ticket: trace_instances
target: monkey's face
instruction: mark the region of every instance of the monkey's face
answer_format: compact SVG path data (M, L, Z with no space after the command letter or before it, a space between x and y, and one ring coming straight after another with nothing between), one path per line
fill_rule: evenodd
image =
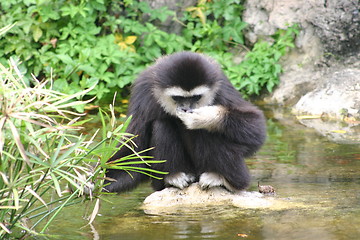
M205 85L201 85L189 91L185 90L180 87L176 86L168 88L161 90L154 91L155 95L158 99L158 101L164 109L167 112L172 115L177 116L177 112L191 112L195 109L211 105L213 102L216 90L216 89Z

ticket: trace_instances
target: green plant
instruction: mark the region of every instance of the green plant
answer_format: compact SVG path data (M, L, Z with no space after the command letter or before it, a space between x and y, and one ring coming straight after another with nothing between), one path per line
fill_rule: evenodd
M115 116L112 105L110 104L111 114L106 114L101 108L99 113L102 124L102 129L100 139L96 139L99 131L90 136L80 134L80 127L87 120L80 120L81 114L69 110L69 108L85 104L90 101L75 101L78 97L92 90L92 88L73 94L65 94L51 89L52 85L51 81L40 82L35 79L27 79L21 72L14 60L10 59L10 68L0 64L0 204L0 239L20 237L25 234L18 229L24 230L28 233L43 233L63 208L83 200L78 197L85 193L89 196L84 199L92 200L96 199L94 211L91 215L90 222L95 218L103 188L105 171L109 168L114 168L126 171L135 171L155 177L151 173L166 174L153 170L134 167L134 164L146 162L148 164L164 162L156 160L149 159L144 152L134 153L109 164L107 161L118 148L119 141L122 147L129 147L133 136L124 132L130 119L123 124L116 126ZM71 186L72 192L64 191L67 185ZM30 88L26 82L31 82L34 87ZM45 223L38 229L40 223Z
M31 1L13 0L0 3L2 24L17 23L9 32L6 37L0 40L0 60L4 65L7 58L16 56L22 61L21 70L28 78L32 74L41 78L53 77L54 81L54 89L70 93L74 93L90 87L96 85L87 95L96 96L98 100L106 99L129 84L144 67L162 54L182 50L185 43L182 38L174 34L168 34L155 27L151 22L158 20L164 20L171 12L161 9L157 11L151 10L151 17L146 23L142 23L141 19L143 15L150 13L150 8L146 3L134 1L116 1L100 0L92 1L86 0L78 1L74 0L38 1ZM124 46L124 40L133 35L134 42L129 44L134 48ZM57 69L54 73L52 69Z
M214 57L218 59L223 66L227 76L228 76L233 84L244 96L259 95L264 88L269 92L272 92L273 88L279 83L279 76L283 70L280 62L281 58L286 54L289 49L295 47L294 40L299 31L299 27L296 25L291 26L286 29L280 29L272 36L273 40L272 44L263 40L258 41L250 51L248 51L243 60L238 64L234 63L232 54L226 53L219 55L215 54Z
M212 1L200 0L196 6L187 8L182 20L186 25L183 34L186 39L194 45L190 48L194 51L209 52L217 52L228 51L230 46L244 45L244 40L242 30L246 27L246 23L242 21L241 17L243 9L242 0L228 0L224 1L216 0Z
M24 62L19 68L29 79L32 73L39 79L53 78L53 89L71 93L75 93L94 86L85 99L96 96L97 104L102 102L109 103L115 92L119 92L118 98L126 98L128 86L145 67L162 55L184 50L203 52L216 58L237 88L246 96L260 93L265 88L270 91L278 82L278 75L282 71L279 60L293 44L295 28L291 27L287 30L280 30L273 36L274 40L273 44L262 41L257 42L241 64L237 65L233 63L234 52L245 50L243 31L246 27L246 23L242 21L243 0L215 0L211 1L199 0L197 5L186 9L181 18L177 18L174 12L164 8L152 10L146 2L131 0L126 1L94 0L81 0L29 1L13 0L0 2L0 24L16 24L5 37L0 38L0 62L4 64L11 57ZM169 16L184 26L181 36L160 30L157 23L164 21ZM78 112L83 110L77 107Z
M273 87L279 83L279 76L282 71L282 67L279 60L286 54L289 49L295 47L294 43L295 35L299 34L299 29L297 25L294 25L285 29L279 29L273 37L274 41L272 44L265 41L260 41L256 43L251 51L247 53L243 62L239 66L241 69L242 81L232 81L239 90L246 89L247 95L257 94L257 96L264 87L268 92L272 92Z
M196 6L188 8L182 20L187 24L184 30L184 37L189 41L193 43L192 50L205 52L212 56L220 62L225 72L235 87L246 97L253 95L259 95L264 88L270 93L279 82L279 75L282 71L282 67L280 63L280 58L286 54L289 48L294 48L294 39L299 30L298 26L294 25L286 29L280 29L272 36L273 40L272 44L266 41L259 40L250 51L244 46L242 31L246 26L246 23L242 21L241 16L243 9L242 0L230 0L224 1L216 0L212 1L200 0ZM233 60L234 55L230 52L232 48L246 49L248 51L243 61L239 64L235 64Z

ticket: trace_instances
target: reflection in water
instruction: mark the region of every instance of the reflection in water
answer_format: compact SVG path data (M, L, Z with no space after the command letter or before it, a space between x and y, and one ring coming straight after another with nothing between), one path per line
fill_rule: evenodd
M292 202L302 203L305 207L278 210L260 209L239 209L228 206L220 206L206 207L189 212L161 216L147 215L138 208L144 199L152 191L147 183L131 192L107 198L113 203L102 202L101 215L94 221L94 226L100 239L142 239L146 240L173 239L301 239L333 240L342 239L359 239L360 233L360 170L360 144L337 144L320 135L313 130L298 123L290 117L279 120L270 117L268 123L269 136L266 144L256 156L247 160L253 179L250 190L256 190L258 181L265 185L269 184L275 187L277 192L277 197ZM68 209L58 221L57 226L51 227L50 232L61 235L63 239L95 239L90 227L81 228L87 223L81 220L82 208L76 207Z

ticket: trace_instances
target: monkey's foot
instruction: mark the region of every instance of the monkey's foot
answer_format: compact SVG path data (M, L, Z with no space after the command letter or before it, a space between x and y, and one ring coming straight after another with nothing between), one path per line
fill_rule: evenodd
M167 186L172 186L176 187L180 189L183 189L188 186L195 181L195 176L192 174L181 172L176 173L165 176L164 180L166 185Z
M212 172L204 172L206 173L202 173L199 180L199 186L204 190L214 187L219 187L223 186L228 190L231 192L234 192L235 190L222 175Z

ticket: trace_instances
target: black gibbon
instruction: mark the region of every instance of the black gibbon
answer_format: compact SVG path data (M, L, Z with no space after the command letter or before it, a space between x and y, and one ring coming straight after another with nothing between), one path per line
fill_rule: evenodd
M222 186L232 192L245 189L249 185L250 177L244 158L250 156L256 152L264 142L266 134L265 120L261 111L256 107L243 99L239 93L231 84L218 65L213 59L201 54L189 52L181 52L160 58L151 66L140 74L134 83L132 89L128 114L132 116L132 120L128 127L127 132L139 135L134 140L137 146L136 151L140 151L154 146L153 150L145 155L150 155L159 160L166 160L166 162L152 165L140 164L136 166L169 172L162 180L152 179L153 190L161 190L167 187L176 187L182 189L197 181L202 189L206 189L218 186ZM120 192L132 189L149 177L133 171L130 176L126 171L109 169L105 175L114 180L105 188L111 192ZM110 158L109 162L133 153L127 148L123 147Z

